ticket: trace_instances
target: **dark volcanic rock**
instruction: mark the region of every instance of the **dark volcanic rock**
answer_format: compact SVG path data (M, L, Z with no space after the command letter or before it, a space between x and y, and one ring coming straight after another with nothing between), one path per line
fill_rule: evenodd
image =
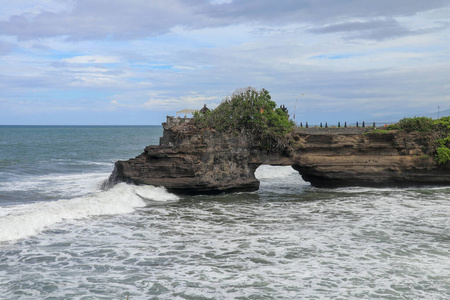
M259 181L255 178L254 173L259 164L252 162L253 150L248 138L243 135L217 133L213 130L199 130L188 122L183 124L171 126L164 122L164 136L160 139L160 146L148 146L142 154L133 159L116 162L114 171L110 179L114 182L124 181L139 184L146 184L165 187L168 191L180 194L188 194L211 193L247 191L256 191L259 187Z
M165 187L168 191L180 194L202 194L226 192L253 191L259 189L259 182L255 177L254 172L261 164L282 165L289 165L299 172L305 180L318 187L361 186L376 186L450 185L450 165L438 166L432 158L435 145L432 137L422 133L409 133L393 131L388 133L366 132L360 129L342 129L338 130L326 129L297 130L293 136L293 149L290 154L270 153L254 146L251 137L244 134L222 133L211 130L200 130L189 122L181 123L184 119L169 119L164 125L164 134L158 146L147 146L142 154L133 159L117 162L109 180L112 184L123 181L138 184L146 184Z

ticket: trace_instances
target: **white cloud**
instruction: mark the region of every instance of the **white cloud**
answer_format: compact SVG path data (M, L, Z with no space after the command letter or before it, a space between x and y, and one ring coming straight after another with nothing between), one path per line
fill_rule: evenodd
M112 56L92 55L85 55L83 56L78 56L67 58L61 59L62 62L70 63L83 64L98 64L119 63L121 60L117 57Z
M296 116L320 115L327 112L375 115L382 116L386 110L408 112L423 110L430 102L434 105L448 103L448 84L445 79L450 77L450 52L449 29L450 9L445 1L368 1L352 0L344 2L331 0L309 1L268 0L246 1L171 0L167 1L108 1L108 6L99 0L41 1L39 8L34 1L18 0L0 12L0 52L2 63L0 82L3 98L12 99L1 104L7 110L9 104L31 96L29 100L47 104L58 97L62 89L67 95L91 92L96 104L79 104L80 97L73 96L58 107L83 107L88 109L176 111L185 108L200 108L205 104L212 108L235 89L248 86L268 89L276 102L286 105L292 110L298 95L304 93L302 104L297 106Z
M233 0L209 0L211 4L218 5L229 4L233 2Z
M172 110L177 111L183 109L201 109L205 103L210 103L213 101L217 102L217 98L213 96L199 95L192 94L175 98L171 97L163 97L162 95L156 96L158 95L153 96L146 102L143 105L144 108L152 110L165 110L163 111Z
M12 1L6 0L1 0L0 5L2 8L0 11L0 20L7 20L14 16L21 15L26 15L30 19L39 14L43 12L51 12L56 13L67 12L72 9L73 1L69 0L41 0L37 1L33 0L16 0Z
M358 29L353 26L359 25L363 32L370 26L375 32L370 33L377 39L386 38L408 33L408 30L395 21L396 17L412 16L425 11L447 7L448 3L441 0L416 1L404 0L380 0L370 3L354 0L344 2L332 0L319 0L312 2L308 0L293 1L289 0L262 0L236 1L216 0L212 1L198 0L170 0L136 1L109 0L106 6L104 1L94 0L81 0L65 1L58 5L57 1L46 0L39 8L33 2L21 0L19 5L12 5L12 11L5 14L6 20L0 22L0 29L4 34L17 36L21 39L31 39L56 36L65 36L72 40L90 40L110 38L122 40L145 38L171 32L174 27L191 28L218 28L236 24L277 25L275 26L304 23L313 24L320 31ZM363 19L359 24L342 21L355 18ZM324 29L323 24L338 24Z

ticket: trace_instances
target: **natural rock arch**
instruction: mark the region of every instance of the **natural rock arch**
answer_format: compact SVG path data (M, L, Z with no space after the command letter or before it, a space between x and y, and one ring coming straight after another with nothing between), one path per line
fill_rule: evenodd
M255 175L256 168L264 164L286 166L291 166L301 174L302 178L317 187L368 186L450 185L450 170L448 166L440 166L424 154L431 141L422 134L394 131L387 133L367 133L362 129L297 129L293 135L292 150L288 153L271 152L254 145L252 137L242 134L218 132L212 129L199 129L188 122L170 120L163 124L164 133L158 146L147 146L142 154L132 159L116 162L114 170L109 179L110 184L123 181L138 184L146 184L165 187L168 191L180 194L211 194L225 192L256 191L259 187L259 182Z

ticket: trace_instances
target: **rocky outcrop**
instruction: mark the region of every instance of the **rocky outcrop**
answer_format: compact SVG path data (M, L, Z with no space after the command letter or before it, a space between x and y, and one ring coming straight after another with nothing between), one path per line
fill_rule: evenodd
M247 191L256 191L259 187L259 183L254 174L256 169L262 164L291 166L300 173L303 179L318 187L363 186L450 185L450 166L438 166L431 157L433 150L433 139L424 134L392 131L387 133L367 132L361 129L298 129L292 137L292 150L287 153L271 153L254 146L252 137L242 134L217 132L213 130L201 130L189 123L170 119L168 123L163 123L164 133L158 146L147 146L142 154L133 159L117 162L109 182L114 183L123 181L164 187L171 192L182 194L196 194Z
M201 194L227 192L254 191L259 188L259 182L253 174L260 164L252 158L260 152L252 147L248 137L244 135L219 133L213 130L200 130L188 122L179 124L171 120L167 123L163 123L164 133L159 146L147 146L142 154L133 159L116 162L114 171L110 179L111 183L123 181L138 184L146 184L165 187L168 191L180 194Z
M409 133L400 131L382 132L371 131L349 132L343 130L335 132L331 129L313 132L303 131L296 135L301 145L296 149L293 159L293 168L299 171L305 181L309 181L313 186L320 187L360 186L382 187L437 185L450 185L450 166L438 166L432 157L435 147L434 137L429 134L413 132Z

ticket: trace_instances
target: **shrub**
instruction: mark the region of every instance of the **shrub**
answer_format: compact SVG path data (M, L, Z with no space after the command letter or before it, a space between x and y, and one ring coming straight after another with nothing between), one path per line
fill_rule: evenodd
M398 130L400 129L397 124L391 124L387 126L385 126L387 130Z
M436 152L435 158L438 164L446 164L449 160L450 162L450 150L447 146L443 145L441 145L437 150L437 154Z
M450 150L448 146L450 143L450 117L443 117L439 119L435 120L425 117L415 117L413 118L405 118L401 119L397 124L390 125L386 128L389 130L402 130L408 132L431 132L429 139L430 138L434 140L436 146L432 148L431 152L434 152L434 156L435 160L438 164L446 164L450 159Z
M198 113L194 114L194 121L197 126L201 128L213 128L218 131L250 134L254 139L255 143L268 150L283 150L287 147L286 134L294 129L294 122L290 121L287 109L283 106L277 108L268 91L264 89L258 90L251 88L237 90L229 97L225 98L219 106L214 110L203 113Z
M446 117L443 117L434 121L434 124L439 127L440 127L445 130L450 130L450 116Z
M396 125L391 128L396 129L402 130L408 132L416 131L421 132L427 132L432 131L434 123L432 119L431 118L423 117L415 117L413 118L404 118L399 121Z

